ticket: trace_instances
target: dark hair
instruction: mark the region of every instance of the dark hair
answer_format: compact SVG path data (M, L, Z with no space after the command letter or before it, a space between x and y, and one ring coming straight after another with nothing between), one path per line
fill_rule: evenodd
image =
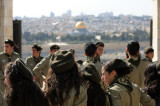
M146 52L148 55L150 52L154 52L154 49L153 48L149 48Z
M97 47L101 46L104 47L104 43L102 42L96 42L95 46L96 44L96 48Z
M42 47L37 44L33 44L32 49L34 48L38 51L42 50Z
M9 78L10 84L9 88L6 88L6 90L4 94L5 96L5 100L7 101L8 105L9 106L48 106L48 104L47 100L44 95L40 88L35 84L36 83L32 81L34 80L30 80L26 77L23 77L20 72L15 65L12 64L14 63L8 63L6 67L6 74Z
M97 48L96 45L91 42L87 43L86 43L84 47L84 50L88 57L89 56L91 57L94 56L95 53Z
M122 77L130 73L131 71L131 67L127 65L127 63L120 59L113 59L115 60L110 60L103 66L104 70L108 72L109 73L111 73L114 69L117 73L117 77Z
M84 75L82 75L83 77L82 76L83 80L82 78L83 85L87 88L87 98L88 96L87 101L87 106L105 106L107 101L106 100L106 94L103 89L102 89L100 84L96 83L89 79Z
M58 50L61 48L57 45L51 45L50 48L51 51L55 49L59 49Z
M68 71L61 73L52 73L54 72L50 69L49 71L51 72L47 72L51 75L48 75L47 81L46 84L46 91L45 89L46 97L48 98L50 105L59 104L63 104L65 100L67 100L69 98L69 94L72 88L75 88L76 92L75 96L77 100L78 96L79 98L80 90L80 75L78 71L78 67L75 62L74 67ZM66 94L64 98L63 96L63 92L64 93Z
M138 52L140 47L139 43L136 41L130 41L127 46L128 51L130 55L137 55Z
M160 75L159 75L157 70L156 67L157 62L156 62L149 64L146 70L145 71L144 76L145 74L145 79L144 83L145 85L145 89L144 90L154 99L156 99L157 96L160 95Z
M12 40L8 39L7 40L6 39L4 43L7 44L11 45L9 46L14 46L14 42Z

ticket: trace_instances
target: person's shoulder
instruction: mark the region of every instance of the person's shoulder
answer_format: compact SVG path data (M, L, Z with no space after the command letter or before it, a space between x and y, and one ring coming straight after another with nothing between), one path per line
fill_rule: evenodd
M28 60L33 59L33 57L31 56L29 56L25 59Z
M0 57L1 55L5 55L5 54L4 50L3 52L0 52Z
M114 92L112 91L116 92L120 92L125 90L123 86L117 83L115 83L110 87L109 87L108 91L111 92L111 91Z
M13 52L13 55L18 56L19 56L19 53L15 52Z

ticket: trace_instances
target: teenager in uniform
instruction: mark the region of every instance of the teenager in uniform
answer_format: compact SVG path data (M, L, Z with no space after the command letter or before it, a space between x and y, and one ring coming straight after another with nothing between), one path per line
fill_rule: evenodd
M102 63L100 63L100 61L98 59L97 57L96 59L97 53L96 51L97 49L96 45L91 42L87 43L86 43L84 47L85 55L87 56L85 61L83 63L83 67L87 66L90 62L91 63L95 64L95 66L100 76L101 76L101 73ZM100 83L102 88L106 91L107 88L103 82L101 81Z
M7 64L5 70L5 79L4 83L7 85L6 90L4 94L5 99L7 102L8 106L49 106L48 103L47 99L45 98L44 94L39 87L33 80L33 75L32 73L25 64L20 58L17 58L13 64L12 62Z
M35 43L32 47L32 56L29 56L26 60L25 62L26 64L33 73L33 68L44 58L40 56L42 48L40 48L42 47L36 44Z
M61 48L57 45L51 45L50 48L50 54L46 57L41 60L33 69L33 72L35 76L34 75L34 80L38 80L37 83L38 81L41 88L43 87L43 81L45 81L45 78L42 76L45 76L46 78L49 68L50 68L49 63L51 57L54 53L60 49Z
M97 57L100 63L101 61L100 56L102 56L104 48L104 43L102 42L96 42L96 44L95 44L97 48L96 53L97 51L97 54L96 59Z
M140 45L139 44L137 41L130 41L127 46L127 51L126 51L129 57L127 60L128 64L129 64L131 65L133 69L131 73L128 75L127 76L129 80L133 83L138 85L139 87L144 88L144 79L145 79L144 75L144 71L145 71L147 67L150 62L149 61L145 61L141 59L139 52Z
M64 50L60 50L62 51L58 51L52 55L50 62L51 66L51 71L50 69L47 76L46 89L45 88L46 97L47 97L50 104L50 106L87 106L87 92L85 88L81 86L80 80L80 76L78 71L78 67L71 52Z
M131 72L131 67L126 63L123 60L119 59L114 59L109 61L102 67L102 74L101 78L104 82L105 84L109 86L107 92L111 98L111 105L114 106L139 106L140 103L143 106L155 106L155 101L146 93L137 85L132 83L127 79L124 77Z
M16 59L20 57L18 53L14 52L14 42L11 40L7 39L6 41L5 39L4 46L4 51L0 53L0 91L3 93L6 86L4 84L4 73L5 65L10 62L14 62Z
M145 58L142 59L150 62L152 62L152 60L154 56L154 50L150 45L148 48L147 46L144 50Z

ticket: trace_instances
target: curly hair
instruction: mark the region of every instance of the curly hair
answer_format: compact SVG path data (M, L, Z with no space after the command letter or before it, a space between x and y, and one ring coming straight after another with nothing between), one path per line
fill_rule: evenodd
M8 106L49 106L48 103L48 102L43 93L36 83L31 80L28 79L19 72L22 70L18 70L16 66L12 63L8 63L6 66L5 72L9 79L10 85L10 86L5 89L5 93L4 94L6 102L7 100Z
M45 94L46 92L46 97L48 98L50 105L60 104L64 104L62 103L69 98L69 93L71 90L71 89L75 88L76 92L75 96L77 100L78 96L79 98L80 90L80 73L78 72L78 68L76 64L75 63L71 70L68 71L63 73L52 73L54 72L50 69L48 73L49 74L51 74L47 76L48 78L47 77L46 87ZM65 94L65 97L62 95Z
M90 80L84 75L81 76L83 77L82 80L83 87L84 85L87 89L87 94L88 98L87 99L87 106L106 106L106 101L107 103L106 98L106 94L102 88L101 89L101 85Z
M160 76L157 71L156 66L157 62L156 62L149 64L149 65L145 71L144 75L145 73L145 79L144 83L145 85L145 89L144 90L154 99L156 99L159 94L160 96L160 91L159 93L160 89Z
M109 60L106 64L103 65L104 70L108 72L109 73L111 73L114 69L117 73L117 77L122 77L128 74L132 71L132 67L128 66L127 63L126 64L123 60L119 59L115 59L113 62L113 60Z

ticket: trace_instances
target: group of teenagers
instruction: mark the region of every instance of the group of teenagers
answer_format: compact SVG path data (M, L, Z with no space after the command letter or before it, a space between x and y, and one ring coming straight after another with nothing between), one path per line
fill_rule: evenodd
M75 60L76 54L75 56L76 51L74 49L58 50L61 48L57 45L52 45L50 48L50 55L45 58L40 59L40 56L36 59L33 54L34 50L37 50L38 45L33 45L32 49L32 56L36 61L39 59L41 60L32 68L29 67L33 65L34 61L32 62L31 59L27 59L24 63L20 57L6 64L4 70L4 83L6 86L4 92L0 93L0 106L160 106L160 62L152 62L154 51L151 47L146 48L145 51L146 57L142 59L140 52L140 44L136 41L131 41L127 43L126 56L126 60L115 58L103 63L100 58L103 53L104 46L104 42L96 42L95 44L91 42L84 44L84 50L86 58L84 62L80 60ZM10 45L7 41L4 45L8 44Z

